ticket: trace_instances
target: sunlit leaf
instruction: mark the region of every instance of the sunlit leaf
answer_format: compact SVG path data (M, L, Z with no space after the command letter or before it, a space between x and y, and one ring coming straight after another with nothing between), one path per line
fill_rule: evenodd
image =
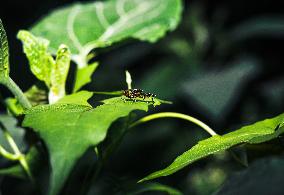
M1 20L0 18L0 82L4 79L1 77L5 77L7 78L9 74L9 51L8 42L5 30Z
M92 107L91 106L88 102L88 98L89 100L93 95L93 93L88 91L81 91L70 95L68 95L64 97L57 102L57 104L74 104L79 105L88 106Z
M33 74L40 80L45 82L48 87L49 87L51 83L51 79L50 81L52 67L54 66L54 61L50 53L48 53L47 48L48 50L49 41L45 39L38 37L33 36L32 34L27 31L22 30L18 33L17 37L22 41L24 51L29 61L30 68Z
M108 129L113 122L122 117L126 116L131 112L135 110L148 111L149 102L141 101L136 102L123 100L119 97L110 99L105 100L103 105L93 108L88 106L64 104L57 104L35 107L27 111L23 124L26 127L32 128L37 132L44 141L49 151L52 170L50 183L49 194L57 194L60 190L77 160L85 153L88 148L96 146L105 139Z
M53 103L65 96L65 85L70 65L70 52L66 45L61 45L58 50L57 53L55 62L54 67L52 67L50 76L51 86L49 94L49 103Z
M86 3L82 4L78 3L54 11L36 24L31 30L37 35L51 40L51 48L54 53L62 42L70 47L72 54L75 54L73 59L81 66L85 66L84 61L89 52L95 48L109 46L116 42L129 38L134 38L146 41L154 42L160 38L163 37L166 32L175 29L180 19L182 7L180 0L145 0L141 1L133 0L109 0L111 1Z
M82 68L78 68L76 74L76 78L74 86L74 90L72 91L76 92L77 91L86 84L90 82L91 82L91 77L94 72L98 66L99 64L96 62L92 64Z
M248 126L243 127L237 130L226 134L221 136L217 135L201 141L190 149L175 159L174 162L164 169L153 173L142 179L141 182L144 181L170 175L174 173L188 165L200 159L220 151L223 151L238 144L247 143L253 144L260 143L273 139L277 137L284 132L284 114L283 114L271 119L267 119Z

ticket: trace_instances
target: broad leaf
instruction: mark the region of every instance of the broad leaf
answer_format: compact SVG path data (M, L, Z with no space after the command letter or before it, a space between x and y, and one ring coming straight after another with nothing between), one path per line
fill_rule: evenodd
M93 95L93 93L88 91L81 91L70 95L68 95L64 97L57 102L57 104L73 104L87 106L91 107L92 106L88 103L88 99L90 99Z
M109 99L104 101L104 104L93 109L88 106L73 105L67 104L58 104L34 107L27 112L23 124L26 127L31 127L37 132L44 141L48 149L50 156L50 161L52 169L49 194L57 194L60 190L65 181L77 160L83 155L88 148L96 146L105 139L108 129L113 122L118 119L127 116L132 110L141 110L146 111L148 110L149 102L143 102L123 101L120 97Z
M48 87L50 87L51 82L50 80L52 67L54 66L54 61L51 55L51 54L48 53L47 48L48 50L49 41L45 39L38 37L33 36L32 34L27 31L22 30L18 33L17 37L22 41L24 51L29 61L31 71L38 79L45 82Z
M86 65L85 58L90 51L95 48L109 46L114 43L129 38L134 38L146 41L154 42L166 34L166 31L175 29L180 19L182 7L180 0L145 0L141 1L135 0L112 0L104 2L95 2L82 4L77 3L70 6L58 9L50 14L34 26L31 31L37 35L51 40L51 48L54 53L62 42L70 47L72 54L76 54L73 59L82 67Z
M76 74L76 78L73 91L74 92L78 91L79 89L88 83L91 82L91 77L94 72L98 66L99 64L96 62L92 64L82 68L78 68Z
M254 144L264 142L275 138L284 132L284 113L274 118L258 122L252 125L246 126L238 130L229 133L222 136L217 135L202 141L175 159L173 163L164 169L153 173L142 179L140 182L153 179L164 176L170 175L174 173L188 165L200 159L215 153L222 151L239 144L246 143Z
M3 77L5 77L7 78L9 74L9 53L8 42L5 30L2 23L1 18L0 20L0 82L3 81Z
M51 86L49 94L49 103L53 103L65 96L65 85L70 65L70 52L68 48L64 45L61 45L58 50L57 53L55 63L51 70L50 80L51 82Z

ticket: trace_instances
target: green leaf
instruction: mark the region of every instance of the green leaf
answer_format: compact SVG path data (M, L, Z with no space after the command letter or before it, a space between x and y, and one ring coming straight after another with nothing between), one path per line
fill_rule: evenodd
M105 139L108 129L113 122L122 117L126 116L131 112L135 110L148 111L149 102L141 102L125 101L118 97L103 101L104 104L92 109L88 106L59 104L40 106L35 107L27 111L25 118L23 122L23 126L32 128L37 132L44 141L48 149L50 157L50 161L52 169L49 194L57 194L60 190L77 160L85 153L88 148L96 146Z
M49 94L49 103L53 103L65 96L65 85L70 65L70 52L66 45L60 45L60 46L57 52L56 58L55 65L51 70L50 81L51 79L51 86Z
M239 144L246 143L252 144L261 143L272 139L277 137L284 132L284 113L274 118L258 122L252 125L242 127L242 128L224 135L222 136L217 135L209 138L200 142L189 150L184 153L175 159L173 163L164 169L153 173L139 181L141 182L153 179L164 176L170 175L174 173L188 165L200 159L215 153L229 149L229 148Z
M30 68L33 74L40 80L45 82L48 87L50 87L51 81L50 79L51 75L51 71L54 64L55 63L51 55L51 54L48 53L47 48L48 50L49 41L45 39L38 37L33 36L32 34L27 31L22 30L18 33L17 37L22 41L23 45L24 52L29 60Z
M73 59L81 66L85 66L84 61L89 52L95 48L109 46L116 42L118 42L128 38L135 38L140 40L154 42L163 37L166 31L175 29L180 19L182 9L181 0L145 0L141 1L133 0L112 0L104 2L94 2L81 4L77 3L54 11L36 24L31 30L35 34L46 38L51 41L51 46L53 53L62 42L70 47L72 54L76 54Z
M76 74L76 78L74 86L74 88L73 92L76 92L82 87L88 83L91 82L91 77L94 72L97 68L99 64L98 62L95 62L92 64L82 68L78 68Z
M79 105L92 107L91 106L87 101L89 99L93 96L93 92L85 91L81 91L73 94L69 95L68 95L64 97L57 102L55 103L60 104L74 104Z
M6 79L9 75L9 51L8 42L5 30L1 20L0 18L0 83L5 77Z

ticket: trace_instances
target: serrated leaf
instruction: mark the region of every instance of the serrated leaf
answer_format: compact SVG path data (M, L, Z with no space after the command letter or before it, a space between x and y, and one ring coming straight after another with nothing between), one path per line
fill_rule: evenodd
M141 1L133 0L112 0L104 2L95 2L82 4L78 3L62 8L58 9L54 11L34 26L30 30L37 35L51 40L51 46L53 53L62 42L70 47L72 54L81 55L84 57L94 48L109 46L116 42L129 38L134 38L146 41L154 42L163 36L166 32L175 29L180 19L182 7L180 0L145 0Z
M58 49L54 66L51 70L50 81L51 81L51 85L49 93L49 103L54 103L58 101L60 99L65 96L65 85L70 65L70 52L67 46L63 45L60 45L59 49Z
M57 102L57 104L74 104L78 105L87 106L91 107L92 106L88 103L88 99L89 99L93 96L93 92L85 91L81 91L70 95L68 95L64 97Z
M277 137L284 132L284 114L283 114L271 119L267 119L248 126L245 126L235 131L226 134L221 136L217 135L201 141L190 149L175 159L173 163L164 169L153 173L139 181L141 182L157 178L170 175L174 173L188 165L200 159L215 153L222 151L239 144L248 143L252 144L261 143L272 139Z
M54 64L55 63L51 55L52 54L49 54L47 50L49 45L49 41L45 39L38 37L36 37L27 31L21 30L17 35L18 39L22 40L24 52L26 55L29 61L30 68L33 74L40 80L45 82L48 87L50 87L51 81L50 79L51 75L51 71Z
M91 77L94 72L98 66L100 64L97 62L95 62L92 64L82 68L78 68L76 74L76 78L74 86L74 88L73 92L76 92L82 87L88 83L91 82Z
M40 106L35 107L29 110L28 111L23 122L23 126L32 128L37 132L44 141L48 149L50 157L50 161L52 169L50 184L49 193L53 195L58 193L64 183L77 160L83 155L88 148L96 146L105 139L108 129L113 122L119 118L127 116L131 111L138 110L148 111L149 102L142 102L124 101L119 97L110 99L104 101L104 104L93 109L87 106L73 105L59 104Z
M1 82L3 78L1 77L5 77L7 78L9 74L9 51L8 42L5 30L1 20L0 18L0 82Z

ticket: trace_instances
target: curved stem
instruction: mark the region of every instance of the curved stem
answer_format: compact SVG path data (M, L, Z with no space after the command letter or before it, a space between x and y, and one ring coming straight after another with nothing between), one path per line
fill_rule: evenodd
M21 105L26 109L30 108L32 107L30 103L24 94L15 82L14 82L10 77L6 79L1 83L4 85L11 91L18 100Z
M0 155L7 159L12 160L12 161L19 160L19 157L9 152L4 148L2 148L4 147L0 145Z
M131 128L140 124L146 122L156 119L161 118L178 118L189 121L197 125L203 129L207 132L212 136L216 135L218 134L207 125L201 121L195 118L194 117L179 113L171 112L162 112L160 113L152 114L142 118L135 122L130 125L130 129Z
M2 147L0 147L0 154L1 154L5 157L6 157L11 160L18 160L25 171L32 182L33 181L33 177L30 170L29 166L26 160L25 155L21 153L17 145L12 137L8 131L3 124L0 123L1 128L6 139L9 144L14 152L14 154L9 153Z

